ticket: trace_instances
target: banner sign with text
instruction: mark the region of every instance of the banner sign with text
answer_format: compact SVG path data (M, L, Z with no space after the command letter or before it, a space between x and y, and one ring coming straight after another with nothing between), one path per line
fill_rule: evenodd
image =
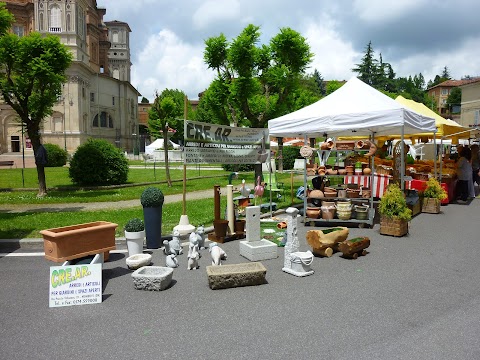
M262 163L266 161L268 152L266 148L266 143L269 139L268 134L268 129L234 127L184 120L184 164L214 163L229 164L249 164Z
M102 302L102 264L84 264L80 265L54 266L50 267L49 307L55 307L90 304Z

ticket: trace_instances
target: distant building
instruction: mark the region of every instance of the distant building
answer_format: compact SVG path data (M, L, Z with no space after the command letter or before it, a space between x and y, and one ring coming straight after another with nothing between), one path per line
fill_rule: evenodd
M119 21L103 22L106 9L97 7L97 0L6 0L7 8L16 18L11 31L19 36L24 36L34 31L44 34L49 33L57 35L73 54L73 62L66 72L67 81L64 85L62 95L53 109L53 114L44 121L41 131L43 143L55 143L71 153L89 138L100 138L105 139L125 151L132 151L138 140L138 92L130 82L131 65L129 35L131 31L127 23ZM24 139L24 145L16 113L9 106L0 103L0 148L2 152L20 152L23 146L26 150L31 150L29 139Z
M459 123L463 126L467 127L480 126L480 78L478 78L460 86L461 91L462 89L461 112L461 117Z
M436 105L436 109L431 109L435 111L439 114L444 117L448 117L452 118L452 115L448 106L447 103L448 96L450 95L452 89L456 87L460 87L471 82L476 80L468 79L463 80L448 80L443 82L428 89L427 90L428 94L434 101Z

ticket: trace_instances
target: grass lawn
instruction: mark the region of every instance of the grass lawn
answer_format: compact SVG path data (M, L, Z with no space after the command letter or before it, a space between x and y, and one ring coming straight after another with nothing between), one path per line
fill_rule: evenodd
M117 209L105 211L77 211L75 204L89 202L113 202L123 200L138 199L149 182L154 182L153 169L129 169L128 187L116 188L105 188L90 190L79 190L72 185L68 176L68 168L46 168L47 187L59 187L63 190L49 190L48 196L41 198L36 198L36 169L24 169L25 187L32 187L27 191L22 191L22 178L21 169L0 169L0 188L10 188L16 191L0 191L0 204L27 204L47 204L60 203L69 204L60 212L36 212L14 213L0 212L0 239L31 238L41 237L39 230L101 220L118 223L117 236L123 236L123 227L127 220L134 217L143 218L142 208ZM209 227L213 222L213 185L218 184L222 186L227 185L229 172L214 170L195 169L187 171L187 192L199 190L212 189L212 198L199 200L188 200L187 194L187 212L191 224L197 226L201 224ZM171 233L173 227L177 225L183 211L182 202L163 204L162 233L167 234ZM165 171L157 168L156 172L157 182L152 186L158 186L165 195L174 194L179 194L183 192L183 170L171 170L171 180L176 180L171 187L159 182L165 179ZM272 200L277 203L277 208L287 208L291 203L290 173L278 173L278 182L285 182L285 198ZM253 173L242 173L232 182L235 187L240 187L242 178L253 184ZM293 186L294 191L304 182L296 179ZM223 212L226 206L226 196L223 194L221 208ZM262 203L267 203L269 198L266 190ZM296 199L296 203L301 201Z

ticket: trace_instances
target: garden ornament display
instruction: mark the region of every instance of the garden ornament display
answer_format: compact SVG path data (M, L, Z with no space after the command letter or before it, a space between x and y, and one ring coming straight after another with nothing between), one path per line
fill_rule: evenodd
M171 268L175 268L179 266L178 261L175 254L171 254L166 257L166 266Z
M172 254L179 255L183 253L183 250L181 246L180 239L180 233L178 230L174 230L171 241L165 240L163 241L164 247L164 253L167 255Z
M196 236L197 234L198 246L199 250L201 250L206 249L205 244L205 234L204 225L201 225L197 227Z
M189 252L187 256L188 260L187 261L187 269L190 270L194 270L199 268L198 262L199 256L198 248L195 245L190 252L190 249Z
M227 255L224 251L224 250L219 247L217 243L211 243L209 249L212 259L212 265L222 265L222 260L226 260L227 259Z
M201 256L199 252L200 247L199 245L200 241L199 236L196 232L192 232L189 237L189 244L188 255L193 251L195 250L198 254L199 259Z
M251 190L250 188L246 187L245 183L245 179L242 179L242 185L240 189L240 194L244 197L248 198L250 196Z
M259 175L257 178L257 184L254 189L255 200L255 204L257 198L262 198L262 197L264 193L264 187L261 183L261 178Z

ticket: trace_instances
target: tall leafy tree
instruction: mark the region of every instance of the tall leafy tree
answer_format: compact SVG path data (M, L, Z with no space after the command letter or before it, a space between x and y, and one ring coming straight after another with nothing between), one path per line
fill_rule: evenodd
M6 9L6 4L2 2L0 2L0 36L2 36L6 34L11 27L14 21L14 18L12 14L7 10Z
M379 68L378 61L374 57L374 52L371 41L366 45L365 52L360 63L355 65L355 67L351 70L359 74L358 78L364 82L374 87L377 85L378 81Z
M175 129L177 133L183 134L184 110L185 109L186 95L180 90L165 89L160 94L156 91L154 103L149 111L149 119L148 121L149 133L156 138L163 137L164 143L164 149L166 172L166 178L168 186L171 187L172 183L169 170L168 151L169 146L168 131L169 127ZM187 103L187 109L189 108L188 101ZM188 116L188 109L187 111L187 118Z
M452 107L455 105L459 105L461 104L462 92L460 88L458 87L454 87L451 91L446 101L447 105L448 105L450 113L452 113Z
M42 151L40 128L43 120L53 112L53 107L62 92L62 85L66 80L65 72L71 63L72 56L67 47L62 44L57 36L48 35L44 37L37 33L32 33L27 36L19 37L13 34L7 34L0 37L0 93L4 100L17 114L31 141L35 155L39 155ZM39 186L38 196L43 196L47 194L44 164L36 161ZM0 8L0 18L5 19L4 10Z
M313 75L314 80L317 86L318 90L321 96L325 96L326 94L326 89L325 82L320 72L316 69L315 68Z
M242 123L253 127L265 127L269 119L290 111L295 102L295 91L299 88L299 83L313 56L306 39L297 32L289 28L282 28L278 34L271 39L268 45L259 45L260 27L250 24L234 39L229 43L223 34L205 40L204 60L208 67L216 72L216 78L208 89L208 96L201 99L199 107L202 111L198 116L214 115L218 123L241 125ZM218 106L222 108L213 109Z
M142 97L141 102L143 104L149 104L149 100L145 97Z

